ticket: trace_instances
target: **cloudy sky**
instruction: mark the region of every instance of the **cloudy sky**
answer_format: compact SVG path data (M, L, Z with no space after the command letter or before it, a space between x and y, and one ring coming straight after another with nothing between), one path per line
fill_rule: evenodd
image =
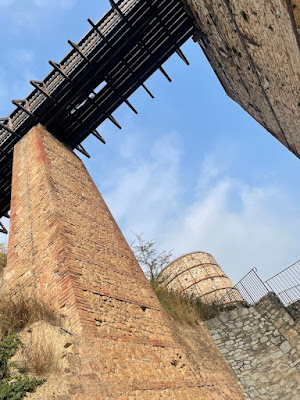
M266 279L300 258L299 239L300 213L300 161L232 101L227 97L198 45L189 40L182 48L192 65L188 68L175 54L164 66L173 80L172 85L158 72L151 77L147 84L156 97L152 101L141 89L132 96L131 101L139 111L139 116L134 115L125 105L114 114L123 127L121 132L107 121L98 129L108 144L103 146L93 138L87 139L84 145L93 157L85 163L127 239L130 243L134 233L144 232L144 238L156 240L159 250L172 250L175 257L198 249L212 253L228 275L236 282L253 267L257 267L262 277ZM51 70L47 60L60 61L69 50L67 39L79 41L89 28L86 18L96 21L109 9L109 1L91 0L85 2L77 0L0 0L0 33L1 47L0 70L0 116L5 118L13 109L11 99L25 98L31 90L30 79L41 80Z

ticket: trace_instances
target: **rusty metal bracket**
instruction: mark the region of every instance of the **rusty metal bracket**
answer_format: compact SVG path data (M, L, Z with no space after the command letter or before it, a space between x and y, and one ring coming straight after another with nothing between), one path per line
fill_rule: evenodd
M91 62L88 58L80 49L77 44L73 42L70 40L68 40L68 44L84 59L87 63L91 64Z
M91 158L90 154L86 151L82 144L79 144L75 149L88 158Z
M48 98L54 102L57 103L55 99L46 91L44 82L32 80L31 79L30 83L32 86L43 94Z
M95 130L91 132L94 137L95 137L99 140L104 144L106 144L105 140L104 140L97 130Z
M15 106L23 111L33 119L36 121L38 121L38 119L27 107L26 109L26 105L28 105L27 100L13 100L12 102Z
M116 12L118 14L122 17L124 16L124 15L118 6L113 0L109 0L109 2L111 6Z
M122 128L121 126L117 121L112 115L108 115L108 119L117 127L121 130Z
M8 231L7 230L1 222L0 220L0 233L7 234L8 234Z
M13 135L19 137L17 138L21 138L21 136L16 132L11 129L6 125L4 123L0 122L0 128L4 129L5 130ZM9 120L9 118L5 119L8 120Z
M60 64L55 62L51 60L50 59L49 63L54 69L68 81L71 83L73 83L72 79L67 75L65 73L62 69Z

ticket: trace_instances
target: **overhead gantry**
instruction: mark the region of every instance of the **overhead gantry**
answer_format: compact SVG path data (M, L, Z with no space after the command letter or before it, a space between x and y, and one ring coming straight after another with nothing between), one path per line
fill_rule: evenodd
M181 0L123 0L116 3L110 0L111 8L105 16L95 23L88 19L91 29L78 44L68 41L72 49L60 63L49 61L53 69L43 81L31 81L34 89L25 100L12 100L16 108L9 117L0 119L0 218L6 215L10 208L13 150L15 145L31 128L39 123L65 144L89 157L81 143L91 134L104 143L104 139L96 130L99 125L107 119L121 129L120 125L113 116L113 112L124 103L135 113L139 112L127 99L141 86L153 99L154 97L144 82L158 69L171 83L171 79L163 67L164 62L175 53L187 64L189 63L180 48L196 31L193 21L185 11ZM5 228L1 224L1 231L6 232Z

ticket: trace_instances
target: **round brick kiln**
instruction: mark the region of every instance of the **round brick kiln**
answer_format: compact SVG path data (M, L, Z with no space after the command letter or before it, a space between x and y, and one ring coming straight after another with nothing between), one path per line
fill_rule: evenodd
M171 290L190 295L196 298L200 298L205 303L211 303L222 298L224 303L231 303L244 300L237 289L233 289L234 285L210 254L203 252L193 252L177 259L171 263L160 273L159 277L165 287Z

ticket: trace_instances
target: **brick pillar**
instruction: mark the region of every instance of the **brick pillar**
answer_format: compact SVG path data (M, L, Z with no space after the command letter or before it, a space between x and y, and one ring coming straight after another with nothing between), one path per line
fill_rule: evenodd
M183 352L174 339L157 299L109 210L80 159L39 125L31 130L15 147L13 173L10 236L9 241L8 266L5 270L4 283L6 292L14 293L20 290L35 294L51 302L60 313L67 315L74 342L74 353L70 363L69 399L150 399L224 399L210 394L214 387L211 383L199 381Z

